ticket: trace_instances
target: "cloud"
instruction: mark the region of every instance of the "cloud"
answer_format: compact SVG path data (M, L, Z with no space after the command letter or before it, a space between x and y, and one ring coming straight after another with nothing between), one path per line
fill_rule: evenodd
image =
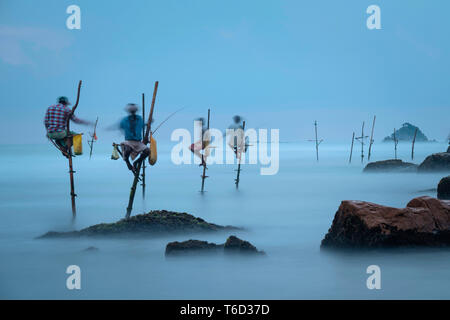
M37 27L16 27L0 25L0 59L5 63L12 65L34 65L33 56L34 54L42 51L46 51L58 53L65 48L69 47L71 43L69 37L60 32L49 29Z

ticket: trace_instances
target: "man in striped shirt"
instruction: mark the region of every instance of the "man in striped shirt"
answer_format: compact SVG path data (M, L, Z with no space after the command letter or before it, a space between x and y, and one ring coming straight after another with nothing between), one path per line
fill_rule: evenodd
M66 97L62 96L58 98L58 104L50 106L47 110L45 115L44 124L46 128L48 138L52 139L61 147L65 150L67 149L65 139L67 136L67 130L66 126L68 117L70 116L71 110L68 106L70 103ZM71 120L76 123L81 124L87 125L91 124L91 122L79 119L75 115L71 115ZM73 135L76 133L72 132L70 133Z

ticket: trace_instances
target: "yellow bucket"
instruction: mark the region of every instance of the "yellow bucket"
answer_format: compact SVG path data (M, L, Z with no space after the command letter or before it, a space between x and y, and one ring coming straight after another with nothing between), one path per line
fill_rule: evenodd
M153 166L157 161L157 147L156 140L155 140L152 135L150 138L150 155L148 159L149 163L149 164Z
M80 134L78 134L73 136L73 146L74 154L77 155L82 155L82 135Z

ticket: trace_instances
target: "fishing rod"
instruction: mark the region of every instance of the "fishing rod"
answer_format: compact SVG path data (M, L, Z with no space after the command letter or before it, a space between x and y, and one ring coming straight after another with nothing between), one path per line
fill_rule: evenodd
M130 217L134 200L134 198L136 190L136 186L139 180L139 177L142 164L145 160L144 158L144 160L139 162L137 166L132 186L130 192L129 200L127 208L126 216L127 220ZM151 130L151 123L153 118L153 114L155 103L158 86L158 81L155 81L154 89L153 94L150 112L143 141L143 142L146 146L149 141L149 138Z
M205 192L204 191L204 185L205 179L209 176L206 176L206 161L204 160L204 156L202 155L203 172L202 177L201 193ZM209 130L210 124L210 109L208 109L207 127L207 131L206 132ZM203 133L202 135L202 148L203 146ZM205 149L204 152L206 151Z
M93 145L94 143L97 139L96 133L96 129L98 122L98 117L97 117L94 127L94 131L92 135L91 136L91 141L88 141L88 145L90 146L90 156L89 158L91 159L93 149Z
M73 136L70 132L70 121L75 111L78 106L82 81L80 80L78 85L77 96L76 102L68 116L66 124L67 135L66 140L66 144L68 148L68 153L69 169L70 179L71 195L72 215L74 220L76 216L76 209L75 196L76 198L74 183L74 175L75 171L73 170L72 155L72 150L71 152L73 142L72 140Z
M153 136L159 128L167 121L173 116L180 111L181 111L186 108L184 107L176 111L171 114L160 123L152 133Z

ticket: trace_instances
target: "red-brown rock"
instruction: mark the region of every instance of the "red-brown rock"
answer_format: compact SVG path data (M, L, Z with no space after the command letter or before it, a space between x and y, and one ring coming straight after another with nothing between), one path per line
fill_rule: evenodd
M450 246L450 201L437 199L425 196L411 200L405 208L395 208L362 201L343 201L335 215L332 225L322 242L321 247L386 247L409 246Z
M443 178L442 178L439 183L437 189L437 198L439 199L446 200L450 200L450 176L448 176Z

